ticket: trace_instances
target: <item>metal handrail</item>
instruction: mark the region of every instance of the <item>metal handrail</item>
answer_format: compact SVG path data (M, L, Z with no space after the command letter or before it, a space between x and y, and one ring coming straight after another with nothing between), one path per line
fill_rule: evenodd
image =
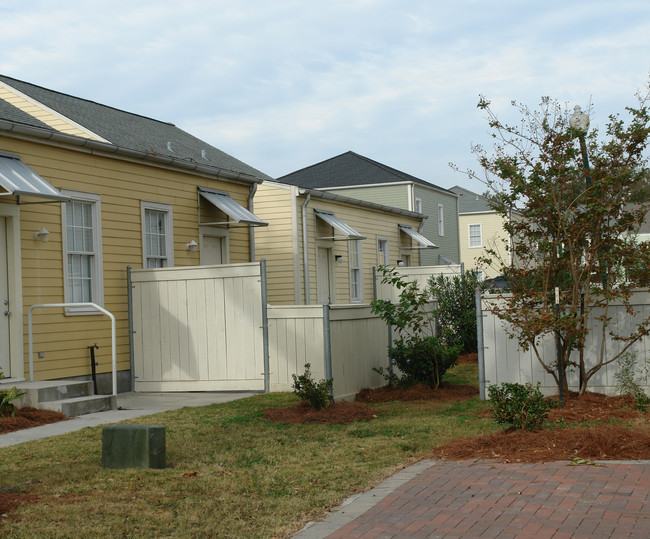
M36 304L30 307L28 313L28 329L29 351L29 365L30 381L34 382L33 349L32 320L32 311L37 308L56 308L79 307L90 307L110 317L111 321L112 362L112 395L117 397L116 340L116 323L114 315L102 307L92 302L86 302L82 303L64 303L42 304Z

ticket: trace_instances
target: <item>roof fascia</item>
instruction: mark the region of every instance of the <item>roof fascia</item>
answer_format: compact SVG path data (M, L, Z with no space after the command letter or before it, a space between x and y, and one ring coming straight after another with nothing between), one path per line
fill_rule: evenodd
M327 191L316 190L304 188L299 188L298 192L299 196L310 195L314 198L319 198L336 202L353 207L360 207L372 209L389 213L408 217L422 221L429 218L428 216L407 210L390 206L348 197Z

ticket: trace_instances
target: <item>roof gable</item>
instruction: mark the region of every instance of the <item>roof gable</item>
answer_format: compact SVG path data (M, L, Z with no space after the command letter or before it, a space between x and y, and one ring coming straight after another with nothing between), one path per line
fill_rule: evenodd
M345 153L278 178L278 181L289 184L313 189L369 185L411 182L424 186L448 192L448 190L439 187L426 181L363 156L351 151Z
M38 119L23 111L19 108L8 102L0 98L0 119L4 119L13 123L48 129L47 125Z
M495 212L489 205L488 199L476 193L459 186L455 186L449 189L451 191L459 196L459 214L467 213L490 212Z
M214 167L236 173L246 174L261 179L271 179L267 175L171 124L117 109L91 101L75 97L1 75L0 80L18 91L107 140L115 146L159 156L163 156ZM4 108L0 108L0 118L14 121L4 115ZM58 130L46 126L50 131Z

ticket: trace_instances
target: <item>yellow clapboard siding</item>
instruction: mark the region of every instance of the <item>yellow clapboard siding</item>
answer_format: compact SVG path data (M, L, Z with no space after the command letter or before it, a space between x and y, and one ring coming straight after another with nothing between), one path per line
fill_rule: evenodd
M57 188L98 194L101 198L101 211L104 306L117 317L118 361L121 369L129 369L126 267L141 268L143 263L141 201L171 204L173 213L174 260L176 266L199 264L199 253L189 253L184 245L192 239L198 240L197 186L228 192L242 206L247 207L250 187L246 184L222 181L174 170L92 154L82 149L75 151L51 145L0 137L0 150L18 154L26 164ZM24 327L24 352L27 360L27 311L32 304L63 302L64 291L61 208L59 204L21 205L21 251ZM36 363L36 379L42 379L85 374L88 345L97 342L110 357L110 319L105 316L74 317L38 310L35 314L35 340L45 352L46 360ZM248 228L229 230L231 262L248 262L250 255ZM50 231L49 241L45 243L34 240L34 232L44 226Z

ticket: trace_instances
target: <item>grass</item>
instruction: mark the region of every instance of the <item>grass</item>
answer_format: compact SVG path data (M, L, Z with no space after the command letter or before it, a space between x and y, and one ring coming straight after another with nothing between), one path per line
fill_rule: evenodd
M0 535L8 537L62 537L87 536L134 537L278 537L294 532L354 492L366 490L400 468L423 457L432 448L458 437L482 434L498 428L491 419L474 414L487 405L476 398L459 403L426 402L376 404L383 413L371 421L342 425L309 424L290 426L268 422L262 415L266 408L291 404L298 400L290 393L276 393L210 406L177 410L140 418L131 423L166 426L167 468L163 470L106 470L101 467L101 427L87 428L78 432L0 449L0 486L39 496L39 502L22 506L8 517L0 519ZM477 379L475 365L459 365L450 371L447 379L458 384Z

